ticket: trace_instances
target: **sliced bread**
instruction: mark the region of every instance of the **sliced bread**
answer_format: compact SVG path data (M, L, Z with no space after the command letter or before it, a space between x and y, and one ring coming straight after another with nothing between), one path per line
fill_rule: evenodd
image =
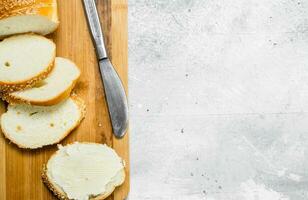
M25 104L8 105L7 112L1 115L1 128L4 136L21 148L28 148L33 149L57 143L67 136L71 131L79 125L85 114L85 105L82 100L74 96L54 106L33 106Z
M43 170L42 177L43 181L54 194L60 199L67 200L71 199L78 200L101 200L106 198L113 192L115 188L123 183L125 179L124 162L113 149L103 144L91 143L74 143L63 147L59 145L59 149L49 160Z
M58 19L57 8L57 0L0 0L0 38L15 34L26 33L31 32L40 34L45 35L54 31L57 27L59 23Z
M11 103L27 103L33 105L43 105L47 106L50 105L54 105L65 99L70 96L71 90L72 90L80 75L80 71L78 67L74 63L67 59L59 57L58 56L55 60L54 68L47 78L37 83L34 87L19 91L4 94L3 97L5 100Z
M0 90L3 92L10 92L23 89L31 86L43 79L49 74L53 67L54 59L55 59L56 47L54 43L50 40L42 36L30 34L26 34L24 35L19 35L10 37L0 42Z

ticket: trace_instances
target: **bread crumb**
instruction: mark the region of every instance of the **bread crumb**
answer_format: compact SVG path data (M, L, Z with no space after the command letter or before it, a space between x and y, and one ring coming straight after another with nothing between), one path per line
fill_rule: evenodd
M22 130L22 127L18 125L16 128L16 130L17 132Z
M32 87L36 88L39 88L44 86L48 83L47 82L43 80L37 83Z
M29 116L31 116L37 114L39 112L32 112L34 113L30 113Z
M11 66L9 62L8 61L3 64L7 67L10 67Z
M54 127L54 124L52 123L50 123L50 127Z

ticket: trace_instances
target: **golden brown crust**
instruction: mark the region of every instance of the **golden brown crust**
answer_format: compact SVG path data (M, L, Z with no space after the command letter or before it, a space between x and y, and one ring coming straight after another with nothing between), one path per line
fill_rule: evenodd
M47 175L47 168L44 164L42 173L41 175L43 183L48 187L58 199L63 200L69 200L69 199L65 193L64 192L64 191L59 188L57 189L52 182L53 181L50 181ZM90 200L103 200L109 196L110 195L111 195L115 188L114 186L113 189L108 192L109 193L99 195L95 197L90 198Z
M82 99L74 93L71 96L71 98L75 101L79 108L81 113L81 115L79 123L85 118L86 112L86 105L83 99Z
M46 17L52 20L54 17L54 12L57 12L57 4L56 0L21 0L23 1L17 0L1 0L0 3L0 19L1 19L13 16L24 15L41 15Z
M11 104L25 103L26 104L42 106L49 106L57 104L66 99L70 96L71 92L75 86L77 82L79 77L78 78L74 80L70 87L68 88L57 96L51 99L49 99L45 101L39 101L23 99L17 96L16 96L12 93L3 93L1 98Z
M63 200L69 200L69 199L65 193L61 190L56 188L52 182L53 181L50 181L47 175L47 168L44 164L42 173L41 175L43 183L48 187L58 199ZM113 186L112 189L107 192L107 193L99 195L95 197L92 197L88 200L103 200L105 199L112 194L117 186Z
M48 67L42 72L33 78L22 83L14 84L9 84L1 82L0 83L0 91L4 92L12 92L17 91L28 88L32 87L34 85L40 81L46 78L52 70L53 68L53 63L50 63Z
M47 164L43 166L43 169L41 175L43 182L53 193L58 199L63 200L69 200L69 199L65 193L61 188L56 187L48 177L47 172ZM94 197L90 197L90 199L88 200L103 200L110 196L114 191L116 187L117 187L123 184L125 180L125 172L124 168L125 168L125 164L123 164L124 167L122 173L123 173L124 177L122 182L118 185L111 185L112 188L110 189L105 193ZM96 144L98 143L88 142L80 142L78 143L91 144ZM49 160L54 156L56 155L57 151L52 154L52 155L49 159ZM66 144L69 145L71 145L70 144ZM74 143L70 143L72 144ZM124 160L123 161L124 163Z
M45 146L47 146L59 143L61 141L69 134L80 125L80 124L85 117L86 111L86 106L84 102L81 98L75 95L71 97L75 102L78 106L80 113L81 114L79 120L77 121L75 126L72 126L72 128L66 131L68 132L64 133L62 137L57 141L51 144L41 146L41 147L35 147L33 148L24 146L24 145L18 143L6 133L4 129L2 129L2 132L5 138L6 138L11 142L18 146L19 148L28 149L37 149L41 148ZM3 127L2 125L0 126ZM2 123L2 121L0 122Z
M41 173L41 175L43 183L49 188L47 189L50 189L57 198L61 200L69 200L69 199L63 191L60 191L56 188L54 186L50 180L49 179L47 175L47 168L45 164L43 167L42 175Z
M17 82L13 83L9 83L0 81L0 91L3 93L5 93L17 91L31 87L40 81L46 78L51 72L54 66L54 62L56 57L56 48L53 53L53 57L52 57L51 61L45 69L45 70L40 73L34 77L30 79ZM39 35L34 35L38 37L41 37L53 43L51 40ZM16 36L12 36L9 38L17 37L20 35L14 35ZM27 34L29 35L33 35L35 34Z

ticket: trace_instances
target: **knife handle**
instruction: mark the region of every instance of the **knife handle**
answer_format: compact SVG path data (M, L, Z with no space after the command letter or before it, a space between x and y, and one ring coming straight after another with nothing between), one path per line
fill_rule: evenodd
M105 45L104 43L104 39L101 26L97 9L95 2L95 0L83 0L84 6L88 20L89 25L92 36L92 38L94 41L97 54L99 60L103 59L108 58Z

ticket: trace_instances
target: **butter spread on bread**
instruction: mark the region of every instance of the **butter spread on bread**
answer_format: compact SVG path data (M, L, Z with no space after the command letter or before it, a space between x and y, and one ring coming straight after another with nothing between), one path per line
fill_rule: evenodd
M44 169L42 177L47 186L55 193L59 199L73 199L78 200L99 199L103 199L110 195L116 187L122 184L125 178L124 166L124 162L113 149L103 144L91 143L75 143L65 146L59 146L59 150L50 158Z

